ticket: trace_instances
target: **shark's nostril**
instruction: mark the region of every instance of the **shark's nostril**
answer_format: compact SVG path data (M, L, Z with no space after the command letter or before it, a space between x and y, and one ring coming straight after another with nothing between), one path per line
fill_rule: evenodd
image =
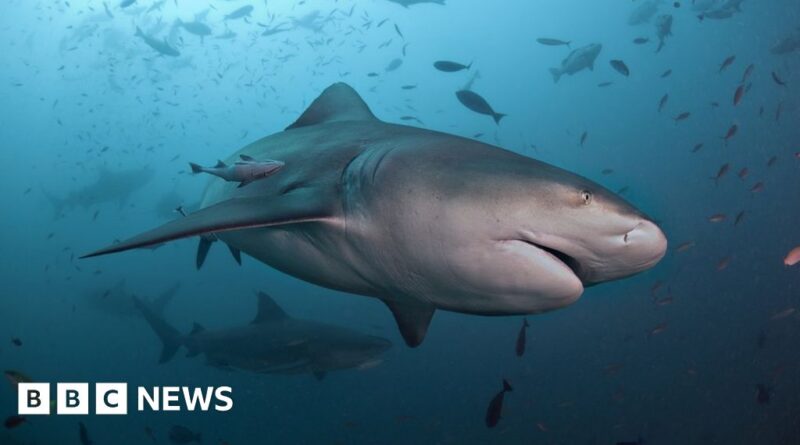
M627 245L628 241L628 233L626 233L623 238L624 241Z

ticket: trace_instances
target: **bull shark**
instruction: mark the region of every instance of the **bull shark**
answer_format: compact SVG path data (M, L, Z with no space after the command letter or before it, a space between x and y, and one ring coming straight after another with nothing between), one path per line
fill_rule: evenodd
M106 314L121 317L133 317L139 315L139 311L134 302L137 300L145 304L155 313L161 315L164 313L166 307L174 298L180 288L180 284L178 282L155 297L142 300L134 294L128 291L123 279L110 288L86 293L86 300L89 305L95 309Z
M181 335L146 304L136 300L138 306L147 321L164 344L159 362L164 363L170 360L182 345L188 350L187 356L191 357L203 354L210 366L225 369L235 369L266 374L294 374L311 373L320 380L329 371L357 368L364 369L378 364L380 355L391 347L391 343L383 338L362 334L352 330L312 321L292 318L283 311L267 293L258 292L258 313L249 325L214 331L206 330L197 323L188 335Z
M69 193L63 197L56 197L45 191L44 195L53 206L56 218L62 216L65 210L77 207L87 208L94 205L110 202L117 202L121 208L126 204L131 194L145 186L154 177L154 171L148 167L133 169L113 171L101 166L98 170L97 177L95 181Z
M295 122L282 131L247 145L229 159L245 155L284 161L284 169L243 189L224 181L212 181L207 188L199 211L83 257L92 257L209 233L245 253L285 273L328 288L378 298L389 307L408 346L421 344L436 309L479 315L517 315L543 313L571 305L582 295L585 287L633 275L655 266L666 252L667 240L657 224L622 198L590 180L548 164L486 143L449 134L379 121L352 87L340 82L328 87Z

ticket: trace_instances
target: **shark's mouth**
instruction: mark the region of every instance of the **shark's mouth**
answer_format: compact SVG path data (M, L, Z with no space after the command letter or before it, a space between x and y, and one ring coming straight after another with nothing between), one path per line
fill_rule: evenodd
M551 256L556 261L561 263L571 270L574 275L579 278L581 277L581 271L580 262L573 257L557 249L545 246L529 240L523 239L516 240L522 242L534 248L542 251Z

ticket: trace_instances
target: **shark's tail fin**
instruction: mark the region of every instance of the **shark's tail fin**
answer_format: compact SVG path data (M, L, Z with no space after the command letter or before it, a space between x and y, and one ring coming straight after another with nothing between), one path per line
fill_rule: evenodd
M554 83L558 83L562 74L562 73L559 69L555 68L550 68L550 70L549 70L553 78L554 82Z
M193 173L195 173L195 174L203 172L203 167L195 163L189 162L190 166Z
M143 302L134 296L134 302L136 306L142 313L145 319L158 336L163 343L163 347L159 361L159 363L166 363L175 355L182 343L182 339L178 331L171 326Z

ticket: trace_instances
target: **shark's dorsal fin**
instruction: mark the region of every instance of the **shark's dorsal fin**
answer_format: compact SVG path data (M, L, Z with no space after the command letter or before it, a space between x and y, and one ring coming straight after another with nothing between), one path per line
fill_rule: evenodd
M205 329L202 325L198 324L200 323L195 322L193 325L193 327L189 335L195 335L206 330Z
M427 332L430 323L435 311L435 307L426 303L410 302L383 301L391 311L397 323L402 336L408 346L415 347L421 344Z
M367 105L354 89L345 83L340 82L332 85L325 89L311 104L295 122L286 128L286 130L326 123L348 121L372 121L377 120Z
M277 303L267 294L264 292L260 291L257 293L258 301L258 312L251 324L259 324L269 322L274 322L290 318Z
M227 164L221 160L218 160L216 166L215 164L215 168L223 168L227 167Z

